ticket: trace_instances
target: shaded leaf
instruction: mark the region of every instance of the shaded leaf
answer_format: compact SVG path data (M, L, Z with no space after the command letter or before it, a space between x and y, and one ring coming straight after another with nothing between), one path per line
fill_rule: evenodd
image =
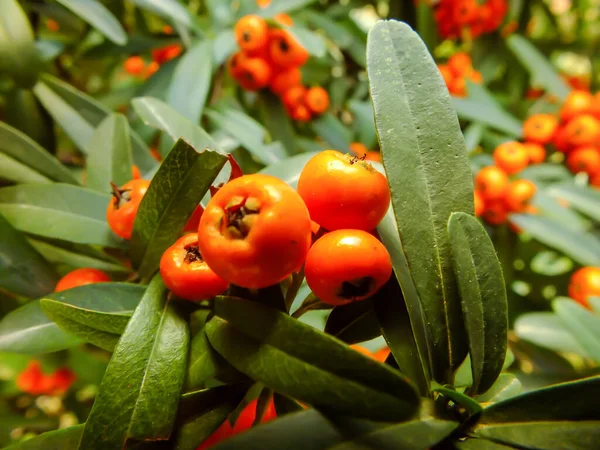
M452 102L457 114L460 118L480 123L505 133L512 137L519 138L522 134L522 124L516 119L498 107L482 101L468 98L453 98Z
M329 315L325 327L325 332L349 344L353 344L370 340L382 335L379 325L373 306L373 302L369 299L363 301L341 306L335 307Z
M466 395L452 388L440 387L433 387L432 391L439 393L451 400L455 403L463 407L468 412L472 415L479 414L482 410L482 408L477 401Z
M167 291L159 275L151 281L117 345L109 363L97 396L85 426L79 448L89 450L123 447L127 439L145 440L165 440L170 436L176 414L183 382L189 341L189 330L187 324L167 298Z
M595 361L600 362L600 316L594 314L576 302L568 298L558 298L553 301L552 307L557 316L560 318L565 327L575 338L584 351L586 355Z
M549 194L555 197L566 201L576 209L593 219L600 222L600 193L596 190L584 187L563 184L565 185L554 185L549 190Z
M450 381L455 370L467 354L467 345L454 278L446 229L450 213L461 211L473 213L472 178L463 137L444 83L434 62L420 38L405 24L393 21L377 22L368 34L367 57L370 86L381 149L391 191L393 208L403 249L421 303L414 305L414 297L406 297L413 326L419 316L420 326L425 328L434 378L441 382ZM403 279L398 279L404 289Z
M118 21L103 4L95 0L56 0L70 10L83 20L87 22L116 44L123 45L127 43L127 34Z
M41 174L7 155L0 153L0 179L3 179L13 183L33 183L48 184L53 182Z
M182 4L175 0L133 0L135 4L141 8L157 14L165 19L178 22L187 27L192 26L192 20L190 15L186 8Z
M46 432L25 441L7 447L6 450L37 450L41 449L48 450L76 450L78 447L84 425L76 425L65 428Z
M580 354L584 353L583 349L576 339L565 326L563 322L558 316L551 312L534 312L525 314L517 318L514 324L514 331L520 338L525 339L539 346L551 349L557 351L572 352Z
M515 396L521 393L522 389L521 383L515 375L508 373L504 373L499 375L499 376L495 383L483 394L476 397L476 400L481 403L488 402L495 402L502 401Z

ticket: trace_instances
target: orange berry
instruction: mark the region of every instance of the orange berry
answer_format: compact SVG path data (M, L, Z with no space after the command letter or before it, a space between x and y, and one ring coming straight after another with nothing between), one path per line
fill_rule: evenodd
M506 193L505 202L509 210L513 212L524 212L529 203L535 194L536 188L535 184L528 180L520 179L511 183Z
M237 79L239 84L246 90L252 91L256 91L266 87L270 81L272 72L270 66L264 59L251 57L245 59L241 65L240 73Z
M471 73L467 74L465 77L472 82L478 84L482 84L483 82L483 78L482 73L476 70L472 70Z
M268 26L265 20L259 16L255 15L248 15L241 18L236 24L234 30L235 37L238 44L241 49L247 51L257 51L266 47L268 43L269 31Z
M145 67L145 63L143 59L139 56L131 56L125 60L124 64L124 68L125 72L131 75L135 76L140 75L143 71Z
M240 51L233 54L229 59L227 65L228 71L233 78L237 80L241 75L244 63L247 57L243 52Z
M291 110L291 117L295 120L301 122L305 122L310 121L312 117L311 112L305 105L301 104L300 104Z
M257 0L257 6L259 6L261 8L265 8L270 5L271 1L272 0Z
M361 157L369 152L368 148L363 144L360 142L352 142L349 146L349 148L354 155L357 156Z
M485 202L482 194L477 190L475 190L474 193L474 211L476 216L478 217L482 215L485 209Z
M471 57L466 53L460 52L454 54L448 61L448 66L453 73L457 77L462 77L468 74L473 70L472 61Z
M510 174L515 174L526 168L529 162L529 156L523 144L515 141L503 143L496 148L493 155L496 165L507 173Z
M537 114L528 118L523 125L523 130L524 138L529 141L541 144L546 144L551 141L558 127L558 120L553 115L547 114Z
M574 90L567 97L560 111L560 115L563 120L567 121L579 115L587 113L593 102L593 97L591 93L581 90Z
M329 96L327 92L324 88L320 87L311 87L306 92L304 100L306 105L311 112L318 115L323 114L329 107Z
M305 87L301 85L297 85L288 89L283 93L282 97L282 101L287 108L293 109L302 104L303 104L304 99L306 91Z
M139 179L141 178L141 174L140 170L138 166L134 164L133 166L132 164L132 179L134 180Z
M381 155L379 152L375 151L369 151L366 153L365 160L369 161L380 162L381 162Z
M600 122L593 116L588 114L585 114L575 117L564 126L567 143L574 147L590 145L596 145L600 139Z
M539 164L545 161L546 155L546 151L543 145L531 142L524 142L523 145L528 153L529 159L529 164Z
M453 79L451 83L448 87L450 93L455 96L460 97L465 97L467 93L466 86L466 79L462 76L458 76Z
M282 25L288 26L292 26L293 22L292 18L288 15L284 13L277 13L273 18L275 21Z
M595 117L600 120L600 92L599 92L597 93L596 93L592 101L592 103L589 109L589 113Z
M151 76L159 70L160 66L156 61L151 61L146 67L146 69L143 75L144 78L148 78Z
M294 67L287 70L279 72L274 75L269 86L271 91L276 94L281 95L287 90L293 87L301 84L302 80L302 75L299 68Z
M305 64L309 57L309 54L306 49L299 44L288 32L280 29L280 30L271 30L271 38L269 44L269 56L274 65L285 68L294 67L299 67Z
M571 278L568 290L570 297L584 306L589 308L588 301L588 297L600 296L600 268L596 267L584 267L574 273Z
M572 147L569 142L567 132L564 126L557 129L552 141L553 146L560 152L567 153Z
M487 204L482 216L483 219L490 224L496 226L504 224L507 220L507 210L505 204L501 201L495 201Z
M155 148L150 148L150 153L153 158L157 161L160 162L162 161L162 157L159 151Z
M566 164L573 173L584 172L591 176L597 175L600 171L600 153L597 147L586 146L577 148L571 152L567 157Z
M47 19L46 24L47 29L52 32L57 32L60 30L60 26L58 22L53 19Z
M454 79L454 74L447 64L440 64L439 66L438 64L438 69L443 78L446 85L446 86L450 86Z
M464 26L472 23L477 19L479 6L477 0L456 0L454 3L453 16L454 22L460 26Z
M487 201L502 199L505 194L509 184L508 176L501 168L494 166L489 166L480 170L475 177L475 189L480 192L482 197Z

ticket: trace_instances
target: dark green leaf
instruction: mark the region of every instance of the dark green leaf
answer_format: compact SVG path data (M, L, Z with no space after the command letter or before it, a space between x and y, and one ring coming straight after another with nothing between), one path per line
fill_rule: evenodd
M375 338L381 335L378 321L373 308L373 302L369 299L367 300L337 307L329 314L325 328L325 332L332 335L345 342L353 344L370 340Z
M481 405L470 397L455 390L450 388L441 387L437 387L432 389L432 391L437 392L441 394L467 410L471 415L478 414L482 411Z
M37 51L34 44L34 34L26 14L22 9L18 1L14 0L4 0L2 4L2 13L0 16L0 74L7 73L12 76L16 84L28 88L34 85L37 78L37 74L40 66Z
M261 97L263 108L263 123L274 141L280 141L289 155L295 153L297 146L295 132L291 120L285 111L281 100L273 94L269 93L264 93Z
M167 291L159 275L151 281L117 345L109 363L98 394L85 426L79 448L87 450L114 448L122 448L128 438L139 440L163 440L169 438L175 419L184 377L189 340L189 330L187 324L167 297Z
M573 231L565 226L543 217L521 214L512 214L509 219L524 232L529 234L534 238L547 246L561 251L576 261L583 265L600 266L600 241L590 234L579 231Z
M568 422L553 422L537 422L484 426L475 430L475 435L503 444L517 446L519 448L553 450L587 450L595 448L600 440L600 421Z
M188 27L192 26L192 20L190 15L186 8L182 4L175 0L133 0L135 4L141 8L157 14L167 20L172 20Z
M78 184L75 179L65 166L64 166L53 156L33 140L18 130L0 121L0 151L11 157L32 168L51 179L56 181L74 184Z
M9 91L5 97L4 110L11 112L3 118L7 124L18 130L36 142L42 147L55 150L55 139L53 125L51 118L42 107L32 90L15 88ZM19 159L18 155L13 157Z
M451 212L473 212L472 177L463 137L444 83L434 62L420 38L405 24L393 21L377 22L369 33L367 56L370 87L379 139L392 196L392 203L400 237L414 284L420 299L420 305L408 305L409 314L416 319L422 314L420 326L425 327L431 357L433 378L441 382L450 382L453 372L463 360L468 350L455 283L446 228ZM412 297L406 296L407 302L412 302Z
M317 135L325 140L330 146L330 148L335 149L343 153L349 153L349 145L352 138L349 129L344 126L333 114L325 113L325 114L311 122L312 129Z
M304 409L302 406L292 399L276 392L273 395L273 400L276 413L278 417L281 417L288 414L301 411Z
M333 412L347 413L351 411L358 416L396 420L405 420L413 415L418 407L418 396L413 387L396 371L357 352L338 340L273 309L246 300L218 296L214 304L215 313L219 316L208 322L205 329L212 346L238 370L271 388L286 395ZM278 367L282 370L273 371L271 367ZM253 316L252 322L246 319Z
M593 219L600 222L600 192L589 188L566 184L552 186L549 190L550 195L552 196L566 201L576 209Z
M514 323L514 332L521 338L529 341L539 346L562 352L572 352L580 354L584 354L584 350L573 335L565 326L562 320L555 314L551 312L534 312L520 315Z
M589 401L600 396L600 375L571 382L551 386L529 392L492 405L484 409L481 423L526 422L532 421L561 420L573 420L580 421L600 419L600 411L595 401Z
M6 351L31 354L52 352L68 348L81 343L81 340L63 331L44 314L40 306L40 300L30 302L6 315L0 323L0 351ZM58 301L86 309L109 313L116 313L133 310L139 302L145 288L144 286L120 283L100 283L87 285L48 295L44 298Z
M475 217L464 213L453 213L448 223L448 231L455 273L461 297L462 311L468 339L473 379L472 392L476 394L486 392L493 384L501 372L507 348L508 312L505 284L501 266L492 242L482 225Z
M57 1L70 10L83 20L87 22L116 44L123 45L127 43L127 34L118 21L103 4L95 0L59 0Z
M174 108L194 123L198 123L201 117L207 98L211 84L212 62L212 45L210 41L202 41L186 52L177 65L171 82L167 96L169 105Z
M158 267L162 254L180 235L187 221L208 190L214 180L227 161L227 157L217 152L206 150L200 153L186 142L180 139L161 165L141 202L134 224L131 242L131 253L132 259L142 277L149 277ZM211 144L208 140L202 149Z
M18 230L40 236L65 240L71 242L87 244L95 244L110 247L121 247L121 240L114 235L107 225L105 215L110 198L109 194L104 194L77 186L56 183L51 185L40 185L36 184L12 186L0 189L0 212Z
M129 126L126 118L120 114L113 114L106 117L95 130L87 149L87 187L103 192L110 192L110 182L120 186L132 179L132 159L129 132Z
M553 94L563 101L567 96L570 89L551 64L546 58L533 44L523 37L516 34L513 34L505 40L508 46L526 69L530 72L532 78L540 87L544 88L549 94Z
M515 396L521 393L522 389L521 383L515 375L508 373L502 373L490 389L483 394L476 397L476 399L479 403L492 402L499 402Z
M486 439L476 438L466 438L468 439L456 442L454 447L451 448L461 450L514 450L515 447L502 445Z
M54 270L27 241L24 236L13 228L1 214L0 217L0 288L18 295L33 298L41 296L53 291L57 281L58 277Z
M48 299L42 299L40 305L44 313L63 330L85 341L95 345L107 351L113 351L131 316L132 311L117 313L106 313L78 307Z
M83 425L76 425L65 428L46 432L17 444L12 445L6 448L6 450L38 450L42 449L47 450L77 450L83 429Z
M561 320L565 327L575 338L579 344L584 350L584 354L595 361L600 362L600 316L594 314L576 302L568 298L558 298L553 301L552 306L555 313Z

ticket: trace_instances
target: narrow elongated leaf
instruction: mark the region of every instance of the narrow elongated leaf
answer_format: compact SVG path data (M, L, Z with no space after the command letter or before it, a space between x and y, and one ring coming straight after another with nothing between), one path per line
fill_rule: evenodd
M377 139L373 113L373 107L370 101L365 101L351 100L348 104L348 108L354 115L355 126L357 129L357 140L367 146L367 148L371 148L377 144Z
M317 0L273 0L267 7L259 9L256 14L266 18L270 18L279 13L291 12L292 11L303 8L315 2Z
M473 415L481 413L482 409L481 405L476 401L470 397L458 391L451 388L442 387L438 386L439 387L432 388L432 391L439 393L461 406L470 414Z
M48 299L42 299L40 305L44 313L63 330L80 338L84 341L88 342L108 351L112 351L117 343L121 335L125 329L133 311L126 311L119 313L106 313L83 308Z
M17 184L20 183L38 183L42 184L46 183L49 184L53 182L41 174L7 155L0 153L0 178Z
M490 238L480 222L473 216L463 213L453 213L448 223L448 228L454 268L461 296L462 312L467 332L473 379L472 392L483 393L492 386L502 369L507 347L508 315L505 283L501 266Z
M470 153L474 151L480 143L485 129L484 125L478 122L474 122L464 129L464 135L467 151Z
M332 335L345 342L353 344L370 340L382 335L379 325L373 306L373 301L367 300L352 304L336 307L329 315L325 327L325 332Z
M30 302L6 315L0 322L0 351L32 354L53 352L71 347L82 342L80 339L62 330L42 312L39 300ZM87 285L48 295L45 298L87 309L108 313L117 313L125 311L131 311L137 306L144 291L144 286L121 283L100 283Z
M513 34L505 40L508 46L524 67L528 70L536 84L544 88L547 92L556 96L563 101L569 93L570 89L551 64L546 58L535 46L522 36Z
M476 397L476 400L481 403L502 401L520 394L522 387L521 383L515 375L508 373L502 373L490 389L483 394Z
M564 325L567 330L569 330L583 349L586 355L595 361L600 362L600 316L594 314L573 300L566 298L558 298L552 302L553 309Z
M200 126L196 125L165 103L157 99L149 97L142 97L132 100L132 105L136 112L147 125L161 130L165 132L175 141L181 138L185 139L191 146L200 151L207 147L215 150L215 144L211 137Z
M189 50L185 54L178 63L171 82L167 96L167 100L170 105L194 123L198 123L201 117L208 94L211 83L212 65L212 43L209 41L202 41Z
M7 220L0 214L0 288L20 296L35 298L53 291L58 280L58 276L50 265L27 241L23 235L13 228Z
M353 412L356 416L394 420L406 420L417 411L418 396L412 385L396 371L353 350L340 341L273 309L242 299L219 297L214 302L214 311L219 316L210 320L205 327L211 345L234 367L252 378L281 393L332 412ZM270 368L279 366L281 370L274 371ZM253 321L246 320L251 316Z
M8 187L0 189L0 212L18 230L40 236L65 240L71 242L100 245L110 247L120 247L122 241L114 235L107 225L105 215L110 198L109 194L104 194L77 186L56 183L52 185L31 184Z
M94 130L112 111L94 99L61 80L45 73L42 77L44 88L42 88L43 94L48 101L43 104L50 114L59 124L77 145L80 139L83 147L91 139ZM130 130L130 135L133 161L143 173L148 172L156 167L156 162L152 157L147 146L136 133ZM75 124L69 123L67 119L71 117L81 116L75 119ZM83 152L86 148L79 147ZM83 128L78 129L76 125Z
M536 422L513 424L506 424L490 426L484 426L475 430L475 435L484 438L503 444L517 446L521 448L532 448L550 450L562 450L566 449L577 450L588 450L596 447L600 439L600 421L564 422L550 421L546 422Z
M208 190L212 183L227 161L227 157L219 153L207 150L199 153L185 141L180 139L161 165L141 202L134 224L131 243L131 253L132 259L142 277L148 277L157 269L163 252L179 237L187 221Z
M105 36L117 45L124 45L127 41L127 34L119 22L103 4L95 0L59 0L57 1L70 10L83 20L87 22L99 31Z
M498 107L482 101L473 99L453 98L452 102L457 114L460 118L481 123L497 130L503 132L512 137L519 138L522 134L522 124L516 119Z
M46 432L25 441L7 447L6 450L37 450L41 449L48 450L77 450L83 429L83 425L77 425L69 427Z
M550 188L549 192L552 196L566 201L576 209L593 219L600 222L600 194L597 190L573 185L555 185Z
M349 130L333 115L329 113L325 113L324 115L312 121L311 125L315 133L326 141L332 148L344 153L349 153L349 145L351 141L351 136Z
M128 438L139 440L165 440L170 436L175 418L184 376L189 340L189 330L187 324L167 298L167 292L160 276L156 276L150 283L114 351L83 432L79 448L87 450L114 448L122 448Z
M7 73L11 75L15 83L23 87L28 88L34 85L40 68L40 62L34 42L34 34L26 14L21 7L17 0L3 0L2 5L2 13L0 16L0 73Z
M132 179L132 159L129 132L129 126L126 118L120 114L113 114L106 117L95 130L87 150L87 187L103 192L110 192L110 181L120 186Z
M141 8L157 14L166 19L178 22L189 28L192 24L191 16L187 10L182 4L175 0L133 0L135 4Z
M472 178L463 137L443 81L434 62L420 38L405 24L393 21L381 21L370 30L367 52L368 71L379 139L392 196L392 204L404 252L415 287L420 299L420 304L415 304L407 297L409 314L413 317L421 315L429 346L433 377L440 382L447 382L467 353L467 346L454 277L446 229L450 213L459 211L473 213Z
M285 148L288 154L295 154L297 146L295 132L290 118L285 112L282 102L274 94L266 93L260 96L263 107L263 123L274 141L280 141Z
M309 160L319 152L309 152L307 153L302 153L283 160L275 164L270 165L261 170L260 173L272 175L284 181L295 189L297 186L300 175L304 167Z
M294 24L291 26L283 26L298 43L300 45L311 55L317 58L322 58L326 52L326 45L324 40L320 35L305 27Z
M52 121L48 114L44 110L36 98L31 89L22 89L16 88L9 91L5 97L4 109L11 112L3 118L7 124L17 129L43 147L51 148L55 148L55 139Z
M572 333L566 327L562 320L555 314L551 312L534 312L521 315L514 323L514 332L521 338L532 342L536 345L560 352L572 352L580 354L584 354L584 350Z
M590 227L589 221L584 218L574 210L560 203L558 199L553 198L546 193L544 189L538 189L533 199L531 204L539 211L538 215L542 216L577 233L586 233Z
M33 140L23 133L7 124L0 122L0 151L28 166L40 173L53 180L73 184L78 184L75 179L66 167L61 164L58 160Z
M527 233L537 240L551 248L559 250L578 262L583 265L600 266L600 241L590 234L573 231L565 226L543 217L521 214L514 214L508 219L513 223L519 227L522 231Z
M527 422L531 421L562 420L600 420L600 410L595 402L591 402L590 399L597 398L600 393L600 375L571 382L559 384L536 390L494 404L484 409L481 423Z

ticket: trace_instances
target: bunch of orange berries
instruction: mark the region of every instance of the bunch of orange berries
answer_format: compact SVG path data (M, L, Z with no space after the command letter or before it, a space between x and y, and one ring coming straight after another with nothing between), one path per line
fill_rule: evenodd
M600 93L594 95L584 90L574 90L569 94L557 115L549 114L536 114L529 117L524 123L523 132L525 140L540 147L539 151L541 155L545 145L551 145L556 150L565 154L567 167L574 173L584 172L588 175L592 186L600 187Z
M146 79L155 73L160 67L162 65L178 56L182 53L183 49L180 44L173 44L152 50L152 61L147 64L143 57L137 55L128 57L124 63L124 71L130 75Z
M467 53L459 52L451 56L446 64L439 64L438 68L444 80L450 94L459 97L463 97L467 96L466 79L478 84L483 82L482 74L473 67L471 58Z
M32 395L57 395L64 394L70 387L76 379L75 374L69 369L65 367L56 370L50 374L45 374L42 370L40 361L34 360L29 362L27 366L17 377L15 381L18 388L23 392Z
M517 179L511 182L510 177L516 175L529 165L541 162L536 148L530 150L526 144L514 141L510 141L497 146L493 154L495 165L483 168L475 175L475 212L477 216L481 216L487 223L497 226L506 223L509 213L535 212L534 208L530 204L536 192L536 187L531 181L523 179Z
M323 114L329 107L329 97L327 91L321 87L306 87L302 85L302 75L300 69L308 60L310 54L291 34L281 27L292 25L292 19L284 14L277 14L271 25L266 20L256 15L246 15L238 21L234 30L236 39L240 50L230 58L228 66L231 75L243 89L254 92L268 87L273 93L281 97L289 116L298 121L305 122L310 120L313 115Z
M477 0L440 0L437 5L435 11L435 17L440 35L446 39L462 37L467 35L471 38L475 38L483 34L492 32L499 28L503 22L508 9L506 0L489 0L485 1Z

